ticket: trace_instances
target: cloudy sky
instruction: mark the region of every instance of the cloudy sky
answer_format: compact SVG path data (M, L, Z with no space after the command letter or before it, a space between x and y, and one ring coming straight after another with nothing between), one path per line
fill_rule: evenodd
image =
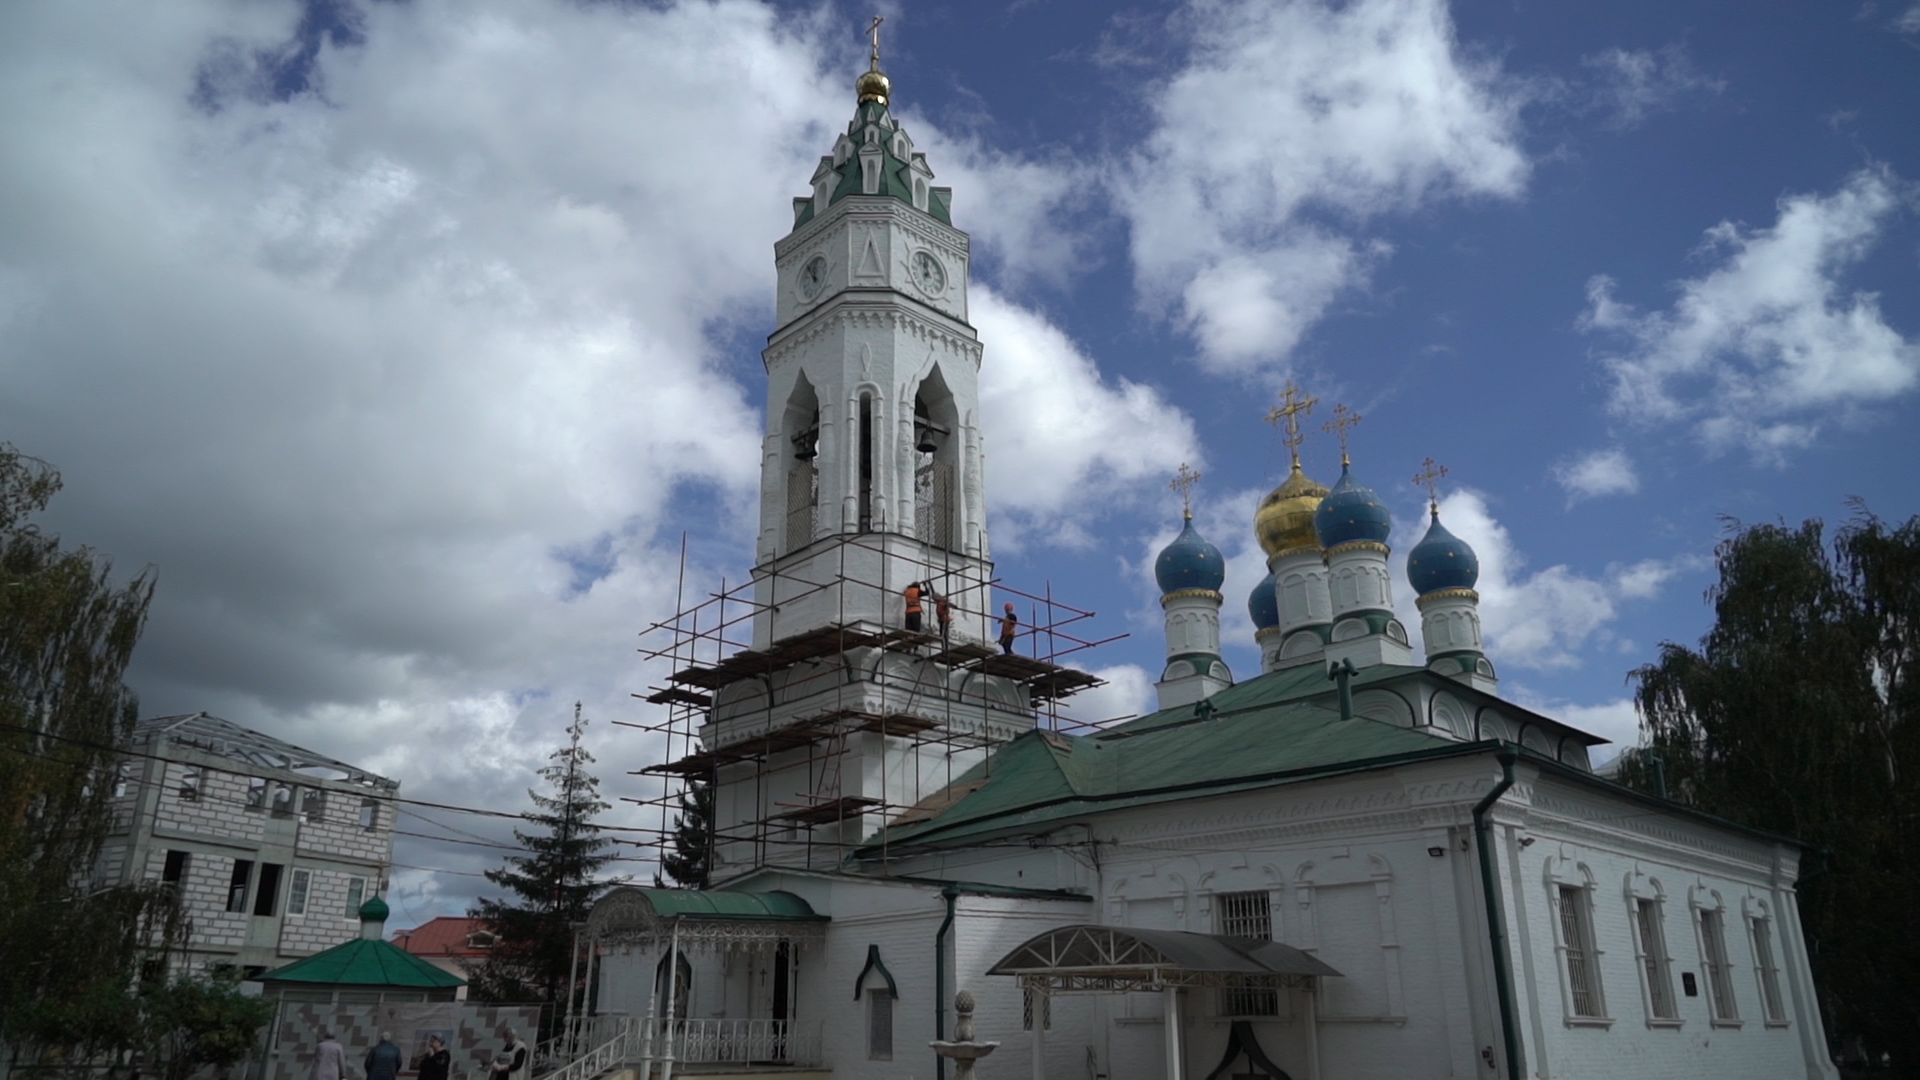
M1088 718L1145 709L1162 642L1148 564L1178 522L1167 479L1183 460L1202 470L1196 520L1229 557L1228 659L1241 674L1258 671L1243 599L1261 572L1251 508L1283 476L1284 452L1260 417L1285 378L1361 412L1354 467L1395 509L1403 551L1422 528L1422 494L1409 480L1428 455L1448 465L1442 516L1481 552L1483 610L1505 693L1621 742L1634 738L1625 676L1665 639L1693 642L1705 627L1711 551L1726 522L1844 518L1851 495L1889 518L1920 512L1914 469L1920 413L1920 5L1445 2L1438 0L1189 0L1124 7L1046 0L934 3L883 4L896 105L973 235L992 529L1003 576L1100 611L1099 629L1133 636L1087 658L1111 683L1080 702ZM205 710L400 778L411 798L513 810L580 699L611 797L653 794L631 771L659 758L636 692L660 677L635 656L638 630L671 610L683 533L693 590L742 579L750 560L774 242L852 105L867 8L766 2L70 0L0 10L0 437L59 466L69 481L49 524L161 582L133 678L148 714ZM499 820L416 808L400 818L395 925L464 909L506 828ZM1331 482L1338 451L1315 425L1307 466ZM657 826L658 814L621 803L609 822Z

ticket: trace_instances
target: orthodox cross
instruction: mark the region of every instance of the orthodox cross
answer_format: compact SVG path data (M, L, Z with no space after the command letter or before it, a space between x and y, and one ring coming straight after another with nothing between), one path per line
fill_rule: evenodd
M1412 478L1416 485L1426 487L1429 492L1430 512L1437 516L1437 482L1448 474L1448 468L1437 463L1430 456L1424 460L1422 470Z
M1363 419L1362 415L1354 412L1343 404L1336 404L1333 411L1333 418L1323 425L1323 430L1335 435L1341 447L1341 458L1343 467L1349 466L1348 448L1349 430Z
M1281 405L1271 409L1264 419L1269 423L1277 427L1284 425L1286 431L1281 440L1289 448L1292 463L1296 468L1299 464L1299 448L1304 440L1300 425L1300 417L1310 412L1319 399L1306 394L1290 379L1282 391Z
M1175 478L1169 483L1169 488L1180 493L1183 501L1183 511L1185 519L1192 520L1190 495L1191 487L1201 479L1201 475L1190 468L1184 461L1180 466Z
M872 51L871 56L873 69L878 71L880 59L879 29L885 18L881 15L874 15L869 31L872 43Z

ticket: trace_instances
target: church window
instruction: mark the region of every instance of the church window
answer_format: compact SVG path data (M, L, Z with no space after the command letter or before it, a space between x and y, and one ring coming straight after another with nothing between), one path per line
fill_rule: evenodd
M868 989L868 1060L885 1061L891 1060L893 1045L893 996L885 986Z
M870 532L874 529L873 512L873 488L874 476L873 453L873 400L871 395L862 394L859 404L858 434L859 456L859 491L858 508L859 532Z
M1579 1017L1600 1017L1604 1015L1586 890L1578 886L1560 885L1558 889L1559 911L1572 1015Z
M1270 895L1264 890L1220 894L1216 899L1217 920L1220 934L1229 937L1273 940ZM1229 986L1223 988L1220 1006L1222 1015L1233 1016L1275 1016L1279 1014L1278 992L1276 988L1259 986Z
M1723 916L1721 910L1703 908L1699 915L1703 959L1715 1022L1737 1022L1739 1018L1734 997L1730 966L1726 951Z
M1033 1030L1036 993L1031 988L1023 989L1023 1014L1022 1029L1028 1031ZM1038 995L1042 1017L1043 1029L1049 1031L1053 1029L1051 1010L1051 995Z
M1641 952L1641 966L1647 989L1650 1018L1658 1020L1678 1019L1674 1001L1662 926L1660 902L1657 898L1636 897L1634 901L1636 924Z
M1753 943L1755 968L1760 987L1766 1021L1770 1024L1782 1024L1786 1020L1771 940L1770 920L1764 917L1756 917L1749 920Z

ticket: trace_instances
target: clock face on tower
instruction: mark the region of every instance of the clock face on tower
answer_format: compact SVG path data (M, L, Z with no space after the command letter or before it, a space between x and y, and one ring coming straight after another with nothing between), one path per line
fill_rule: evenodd
M928 250L921 249L915 252L911 260L911 277L916 286L925 294L935 297L942 295L946 287L946 272L938 257Z
M810 301L821 293L827 283L827 263L824 256L816 255L803 266L799 273L796 290L803 301Z

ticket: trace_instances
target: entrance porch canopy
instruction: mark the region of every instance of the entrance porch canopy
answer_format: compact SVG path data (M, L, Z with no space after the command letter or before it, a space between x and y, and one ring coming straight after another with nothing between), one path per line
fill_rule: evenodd
M1315 978L1342 974L1309 953L1279 942L1177 931L1076 924L1051 929L1019 945L988 970L988 974L1017 976L1021 985L1044 993L1149 991L1180 987L1310 987Z
M609 891L592 908L585 925L587 936L605 943L647 947L672 944L677 950L771 947L779 943L814 944L824 939L827 917L816 913L803 898L785 891L751 892L724 889L698 890L625 886Z

